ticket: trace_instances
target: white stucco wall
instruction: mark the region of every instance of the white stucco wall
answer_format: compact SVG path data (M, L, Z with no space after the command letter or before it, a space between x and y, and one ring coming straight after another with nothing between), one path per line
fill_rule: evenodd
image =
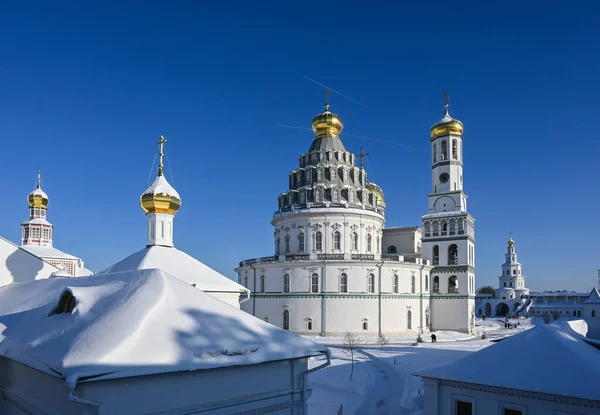
M438 381L433 379L425 379L425 406L424 415L456 415L456 400L472 402L474 415L504 414L503 409L511 409L520 410L527 415L587 415L598 414L600 409L562 403L553 402L548 399L533 399L499 393L493 393L446 386L439 386Z
M134 414L181 411L186 413L223 414L223 410L240 412L257 409L261 413L284 413L294 415L302 415L302 403L308 396L303 394L303 374L308 368L307 359L301 359L218 369L79 383L75 391L75 396L101 404L99 413L96 407L76 404L68 401L64 381L0 356L2 390L0 396L0 412L4 415L16 415L36 413L35 408L41 413L80 414Z
M54 272L58 271L59 269L24 250L7 240L0 238L0 286L16 282L21 282L47 278Z

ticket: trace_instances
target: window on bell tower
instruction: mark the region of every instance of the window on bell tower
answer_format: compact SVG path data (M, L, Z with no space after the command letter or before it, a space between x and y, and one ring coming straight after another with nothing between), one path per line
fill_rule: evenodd
M433 163L436 163L437 161L437 147L436 143L434 143L432 149Z
M446 140L442 140L441 145L441 155L440 159L443 160L447 160L448 156L447 151L447 142Z
M457 141L458 140L454 139L452 141L452 157L453 159L457 159Z

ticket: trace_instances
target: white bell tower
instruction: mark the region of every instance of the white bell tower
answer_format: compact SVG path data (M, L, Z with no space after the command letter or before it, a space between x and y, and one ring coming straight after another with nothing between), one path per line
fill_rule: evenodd
M462 122L451 117L449 113L449 95L445 94L445 113L443 118L431 127L430 133L432 180L431 192L428 196L428 213L422 217L423 227L422 246L423 258L430 260L433 267L430 277L432 309L431 329L445 329L453 327L460 327L465 331L473 330L471 318L474 312L475 284L475 252L474 219L467 211L467 197L463 190L463 134L464 128ZM452 316L461 315L455 311L456 306L464 309L460 321L451 321Z

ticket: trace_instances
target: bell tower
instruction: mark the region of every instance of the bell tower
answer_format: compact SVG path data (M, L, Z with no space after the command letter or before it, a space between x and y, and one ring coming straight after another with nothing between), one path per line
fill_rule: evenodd
M431 271L430 280L432 299L432 329L446 329L452 327L461 327L466 331L472 331L475 293L475 256L474 219L467 211L467 197L463 190L463 135L464 127L462 122L450 116L449 109L449 93L444 95L444 117L433 125L430 130L432 185L431 191L428 195L428 213L422 217L423 227L422 246L423 258L429 260L434 267ZM464 321L450 321L449 313L442 310L460 306L464 308Z

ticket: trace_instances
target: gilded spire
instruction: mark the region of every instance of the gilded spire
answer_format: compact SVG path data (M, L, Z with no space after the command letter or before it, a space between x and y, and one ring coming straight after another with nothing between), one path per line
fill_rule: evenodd
M325 94L326 101L325 104L325 112L322 113L314 117L312 121L312 128L316 138L329 137L338 138L344 126L342 121L339 116L329 111L330 106L328 102L328 98L330 91L326 89Z
M161 135L159 143L158 141L159 149L159 163L158 172L157 177L163 176L163 168L164 144L165 144L167 140Z
M39 189L41 188L41 170L38 170L37 180L37 184L36 188Z
M439 137L453 135L462 137L464 129L462 122L454 118L449 115L449 99L450 95L447 91L444 95L444 105L445 113L444 117L432 126L430 132L430 140L433 141Z
M329 110L328 97L330 93L329 89L328 91L327 89L325 92L325 98L326 102L325 105L325 109L328 113Z

